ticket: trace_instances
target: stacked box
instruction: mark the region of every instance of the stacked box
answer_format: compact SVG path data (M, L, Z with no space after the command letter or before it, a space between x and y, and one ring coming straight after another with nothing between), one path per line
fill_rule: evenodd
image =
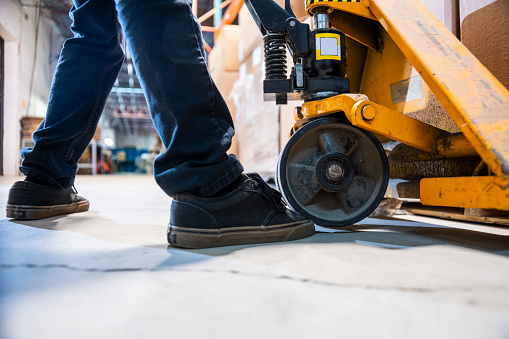
M215 71L223 71L238 72L239 66L240 64L238 58L238 48L241 31L239 25L226 25L222 27L221 31L214 44L214 47L208 57L209 69L212 74Z
M241 62L245 60L254 49L262 44L262 36L247 7L244 4L239 11L238 18L240 29L239 54L239 59ZM291 0L292 9L297 18L301 21L307 20L308 16L305 10L306 0ZM274 0L278 5L284 8L284 0Z
M236 128L239 139L239 157L247 170L260 172L267 178L273 176L277 163L278 155L287 142L289 130L293 124L293 111L295 106L300 105L302 101L291 101L286 105L277 106L274 101L263 101L264 62L263 37L249 12L244 5L239 12L240 39L239 44L239 60L241 64L239 70L239 79L234 89L237 107ZM291 1L293 11L302 22L309 17L305 12L305 1ZM288 71L293 67L289 53L287 53ZM284 8L284 0L277 0L278 5Z
M231 91L235 82L239 76L239 67L240 63L238 59L238 49L240 34L240 27L236 25L225 25L222 29L208 58L209 68L212 78L226 102L233 119L235 120L236 108L233 102L229 97ZM236 154L238 152L237 137L234 137L230 148L228 152Z
M43 119L42 117L23 117L20 119L21 129L21 140L27 139L31 140L32 138L32 134L38 127L41 123Z
M275 169L279 152L279 110L277 105L273 102L263 100L263 82L264 74L262 49L259 45L248 56L240 66L239 79L235 84L231 97L234 101L237 108L237 113L235 123L239 147L238 156L247 172L257 172L266 177L272 177Z
M249 56L255 48L262 45L262 35L254 21L246 6L244 4L240 10L238 15L238 19L240 30L240 38L238 48L238 59L240 63L244 62Z
M507 88L509 88L509 54L506 50L509 46L509 1L505 0L460 0L460 7L461 37L462 42L501 83Z
M32 140L32 135L42 122L44 118L40 117L27 116L20 119L21 131L21 140ZM98 126L93 136L93 140L99 141L101 138L101 130L100 126Z
M235 84L232 94L237 110L235 124L239 147L238 156L246 171L259 173L266 177L273 176L279 152L279 110L274 102L264 102L263 97L263 80L264 76L262 35L259 30L246 7L244 5L239 12L239 20L240 34L238 59L240 63L239 74L239 79Z

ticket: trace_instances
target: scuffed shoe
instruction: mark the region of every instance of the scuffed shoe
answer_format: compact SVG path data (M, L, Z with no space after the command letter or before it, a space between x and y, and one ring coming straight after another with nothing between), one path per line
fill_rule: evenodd
M68 214L86 211L89 209L89 201L78 195L74 188L65 189L41 185L27 181L19 181L14 183L9 192L6 209L7 217L22 220L33 220L46 218L59 215Z
M230 193L216 198L203 198L187 193L178 194L173 198L168 229L168 242L174 246L186 248L203 248L246 244L265 243L295 240L311 236L316 231L313 222L286 208L280 193L268 186L258 174L246 174L240 186Z

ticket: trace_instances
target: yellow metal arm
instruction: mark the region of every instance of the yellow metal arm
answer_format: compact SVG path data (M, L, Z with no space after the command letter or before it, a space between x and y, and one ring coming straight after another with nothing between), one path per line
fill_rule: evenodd
M351 123L356 126L401 142L423 151L446 157L453 157L472 156L477 154L475 150L463 136L451 134L378 104L369 101L366 96L357 94L344 94L320 100L304 103L300 111L300 119L308 119L323 115L329 115L336 112L343 112Z
M486 163L495 176L502 180L509 180L509 92L431 12L418 0L363 0L363 4L368 7L428 85L471 144Z

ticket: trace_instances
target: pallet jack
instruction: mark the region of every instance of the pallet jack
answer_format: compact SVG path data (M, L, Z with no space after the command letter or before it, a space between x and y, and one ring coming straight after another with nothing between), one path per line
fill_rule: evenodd
M408 179L397 188L401 198L419 198L422 205L509 212L509 92L419 0L307 0L306 10L312 18L312 27L297 20L287 0L284 9L272 0L244 0L263 37L265 59L264 100L275 100L277 104L286 104L293 98L300 98L305 102L294 109L295 122L290 133L291 137L280 155L276 173L276 182L289 206L320 225L333 227L353 224L367 217L378 205L386 193L390 178ZM381 142L397 141L398 145L391 151L384 149ZM287 48L293 61L293 67L287 76Z

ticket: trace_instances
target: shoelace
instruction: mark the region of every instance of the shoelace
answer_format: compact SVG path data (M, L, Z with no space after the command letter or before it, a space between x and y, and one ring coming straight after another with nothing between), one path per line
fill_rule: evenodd
M286 205L280 192L272 188L261 178L259 174L255 173L247 173L246 175L255 182L255 187L260 187L265 194L274 204L278 211L282 212L286 210Z
M73 194L74 192L74 196L71 195L72 199L71 203L76 201L78 197L78 192L75 186L74 185L71 187Z

